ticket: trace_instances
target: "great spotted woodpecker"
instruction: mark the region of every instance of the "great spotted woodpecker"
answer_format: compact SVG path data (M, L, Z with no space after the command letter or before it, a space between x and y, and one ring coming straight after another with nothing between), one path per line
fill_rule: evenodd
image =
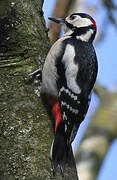
M96 24L93 18L87 14L81 13L74 13L64 19L56 18L48 18L57 23L64 24L65 36L56 41L50 50L47 56L43 67L42 76L42 86L41 93L43 97L45 102L51 107L51 113L54 119L55 123L55 137L52 144L51 149L51 156L53 172L55 173L58 166L59 165L63 173L64 173L65 164L67 163L68 156L71 145L75 137L80 124L84 119L88 109L91 96L91 92L93 87L96 80L97 72L98 68L96 55L92 43L95 37L96 31Z

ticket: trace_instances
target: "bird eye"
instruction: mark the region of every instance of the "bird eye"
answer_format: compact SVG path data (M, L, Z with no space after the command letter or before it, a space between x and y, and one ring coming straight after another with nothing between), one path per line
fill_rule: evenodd
M76 17L77 16L74 15L70 16L70 20L74 20Z

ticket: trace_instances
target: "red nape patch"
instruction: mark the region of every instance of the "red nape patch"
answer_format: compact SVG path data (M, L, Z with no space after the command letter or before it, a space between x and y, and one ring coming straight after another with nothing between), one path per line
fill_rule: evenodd
M62 115L60 105L58 101L53 105L52 110L52 114L55 120L55 133L56 131L58 127L58 126L62 120Z
M91 19L91 21L93 24L96 30L97 30L97 26L95 21Z

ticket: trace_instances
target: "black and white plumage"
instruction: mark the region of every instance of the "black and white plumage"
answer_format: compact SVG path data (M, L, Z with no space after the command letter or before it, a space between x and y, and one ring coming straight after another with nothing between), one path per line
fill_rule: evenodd
M91 96L91 92L95 83L98 69L97 60L94 48L92 44L96 33L96 24L92 17L86 14L82 13L75 13L64 19L56 18L48 18L52 20L57 23L64 24L65 36L56 41L50 50L45 61L42 73L42 88L41 92L45 100L51 107L52 114L55 121L55 137L52 144L51 151L51 155L53 171L55 172L59 164L63 173L64 171L65 165L67 162L69 151L71 148L71 144L75 137L80 124L84 119L88 109Z

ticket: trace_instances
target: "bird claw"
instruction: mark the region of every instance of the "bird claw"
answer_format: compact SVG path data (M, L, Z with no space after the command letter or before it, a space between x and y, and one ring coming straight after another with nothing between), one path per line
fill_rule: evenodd
M36 84L39 80L41 83L42 79L42 69L40 68L35 71L29 74L29 77L31 82L35 82L36 80Z
M37 83L41 84L42 80L42 74L43 64L40 56L38 56L38 64L39 68L33 72L29 74L29 78L30 82L33 82L37 84Z
M36 88L34 90L35 94L39 97L40 97L41 90L42 76L43 63L42 62L44 61L42 61L40 56L38 56L38 64L39 68L33 72L29 74L28 75L27 81L30 83L32 83L36 84Z

